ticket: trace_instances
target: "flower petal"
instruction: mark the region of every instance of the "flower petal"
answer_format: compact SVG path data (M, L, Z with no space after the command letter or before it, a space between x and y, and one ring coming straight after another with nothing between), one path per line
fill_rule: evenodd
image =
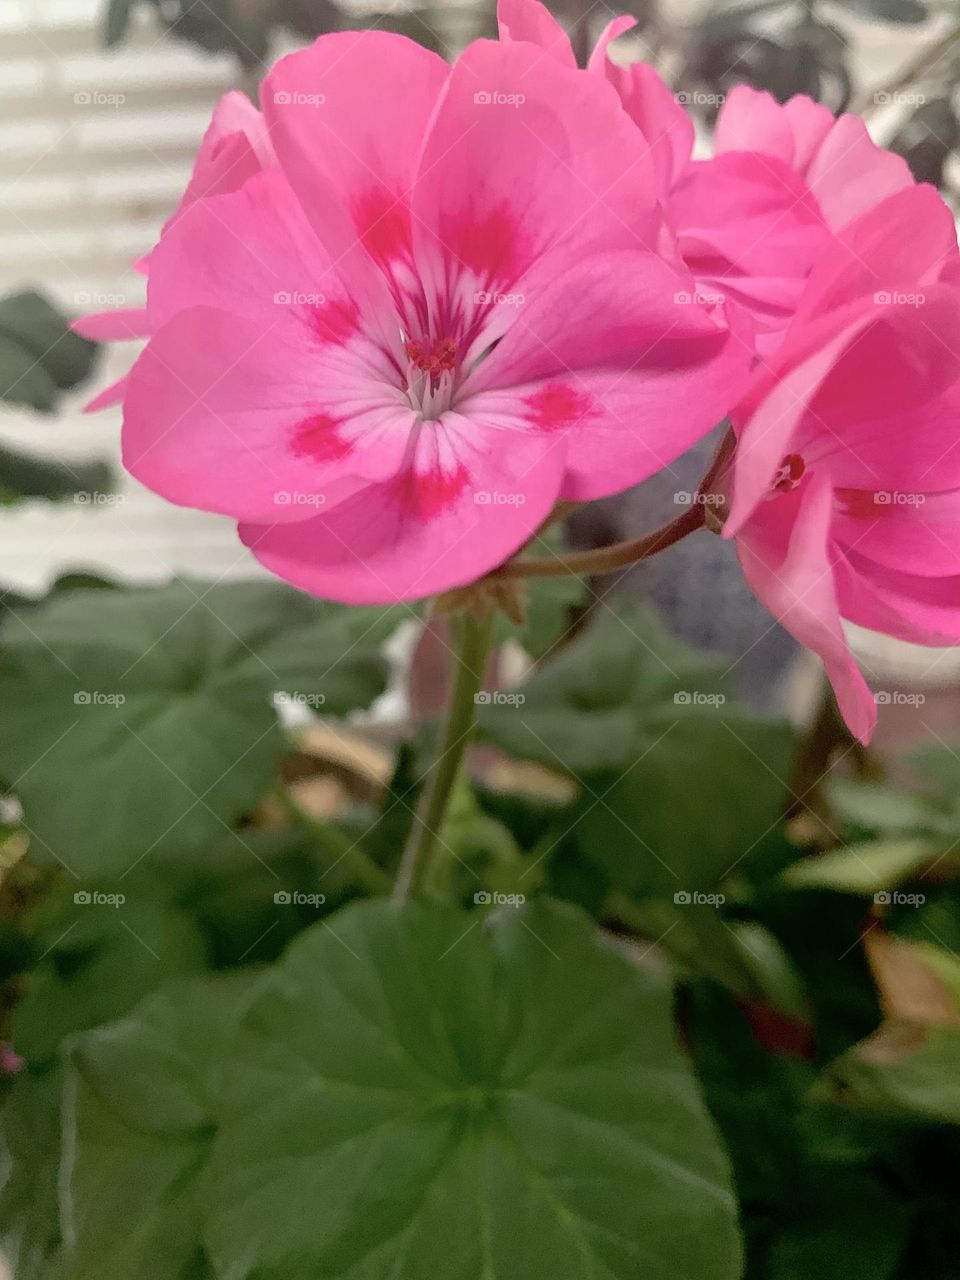
M723 317L696 303L692 279L650 253L607 254L572 268L530 304L519 309L516 323L464 388L466 414L478 406L516 415L532 432L563 439L569 460L563 498L588 500L621 491L667 465L720 422L746 382L751 356L750 343L723 327Z
M401 460L414 420L399 391L391 402L388 390L371 378L363 362L316 338L312 327L288 308L275 307L276 319L269 326L204 306L180 312L154 336L132 371L125 403L123 445L124 465L147 486L176 503L251 520L303 520L367 483L393 473Z
M241 538L261 563L276 575L313 594L354 604L383 603L417 599L472 582L513 554L532 536L556 502L563 465L563 451L537 438L448 413L442 423L422 422L406 466L389 482L368 489L311 520L295 525L240 525Z
M569 68L576 68L577 64L569 37L563 27L544 5L537 0L498 0L497 14L500 39L507 41L525 41L536 45L552 58Z
M812 477L801 488L764 506L742 530L737 540L737 551L746 579L762 603L795 638L822 658L845 721L856 737L865 743L870 740L877 717L874 699L850 653L841 622L830 552L830 526L833 507L833 492L827 479Z

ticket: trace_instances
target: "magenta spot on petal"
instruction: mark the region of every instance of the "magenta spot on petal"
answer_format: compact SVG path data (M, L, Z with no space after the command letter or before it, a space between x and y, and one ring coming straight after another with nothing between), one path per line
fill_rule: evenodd
M591 408L590 399L564 383L553 383L543 387L525 400L529 420L534 427L541 430L548 431L573 425L584 417Z
M468 480L466 471L461 467L451 472L446 472L437 467L424 472L406 471L395 481L398 497L403 507L410 513L421 519L431 519L450 507L463 490Z
M337 435L337 429L340 424L326 413L316 413L304 419L296 426L292 443L293 452L298 455L308 457L320 462L328 462L342 457L349 453L351 447Z
M378 262L385 263L409 254L411 242L411 232L409 212L404 201L398 198L385 189L379 188L368 192L356 202L353 212L354 225L367 252Z
M519 234L515 219L503 209L497 209L478 217L467 209L455 218L444 220L444 242L450 245L463 265L489 281L514 279L522 267L519 255Z
M322 341L338 345L345 343L359 329L359 315L357 305L351 300L334 300L311 308L309 312L310 325L316 336Z

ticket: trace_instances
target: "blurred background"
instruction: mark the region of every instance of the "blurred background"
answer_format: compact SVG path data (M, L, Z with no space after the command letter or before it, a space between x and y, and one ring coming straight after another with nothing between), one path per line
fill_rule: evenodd
M235 86L254 94L264 63L325 31L370 24L404 32L450 57L472 36L493 33L495 5L484 0L453 0L425 7L304 0L3 0L0 10L0 378L5 394L0 417L0 589L30 594L42 591L66 571L81 571L140 582L163 580L180 571L226 579L262 572L238 544L231 522L171 506L140 487L118 467L119 408L84 416L83 404L125 371L137 353L133 343L96 350L64 330L63 317L143 303L144 283L131 264L150 249L186 182L194 153L218 96ZM569 27L581 58L615 11L636 15L638 29L617 44L617 57L652 59L678 91L689 95L706 149L717 101L738 80L768 89L782 101L797 91L866 115L876 138L904 154L919 178L939 184L952 201L957 172L956 82L960 65L960 9L955 0L936 5L914 0L852 0L831 4L759 0L745 5L646 0L617 4L565 0L552 6ZM701 646L748 653L739 665L744 689L765 704L788 702L799 715L816 697L816 681L786 636L759 609L719 540L698 539L674 549L631 577L625 589L652 596L680 635ZM921 651L860 635L857 648L877 688L925 689L927 717L957 719L958 653ZM703 468L702 452L632 493L600 505L575 521L571 535L581 546L605 542L673 514L673 492L694 486ZM916 703L884 710L885 733L913 733Z

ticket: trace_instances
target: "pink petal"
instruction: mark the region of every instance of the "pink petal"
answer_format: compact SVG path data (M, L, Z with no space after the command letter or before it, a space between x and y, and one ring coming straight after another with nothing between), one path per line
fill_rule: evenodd
M806 169L805 176L830 225L838 229L885 198L915 184L909 168L902 158L880 148L873 142L862 119L852 114L840 116L815 153Z
M532 431L563 440L569 459L563 497L584 501L620 491L667 465L720 421L746 381L751 355L750 344L721 326L724 319L692 301L693 282L652 254L622 253L605 255L572 268L519 313L518 320L464 388L467 405L518 416Z
M870 740L876 720L875 701L851 656L842 627L831 561L829 536L834 497L828 480L812 477L801 488L762 507L737 538L738 555L747 581L763 604L798 641L822 658L846 723L857 738L866 743Z
M949 265L960 265L953 214L933 187L918 186L891 196L835 234L813 269L798 311L798 320L814 317L831 308L842 307L857 298L898 292L917 294L942 278Z
M574 69L577 65L569 37L562 26L539 0L498 0L497 13L500 39L510 41L525 41L538 46L550 57L564 65Z
M104 342L134 340L148 335L150 331L146 308L122 308L106 312L88 314L74 319L70 325L71 330L92 341Z
M165 233L154 252L148 303L153 328L159 328L181 310L200 304L261 320L264 325L273 325L283 312L313 316L319 333L325 319L333 340L344 341L358 330L357 311L280 169L262 170L237 191L196 203Z
M599 37L589 59L587 69L591 72L606 75L607 71L609 45L620 36L637 25L637 19L629 15L621 15L610 20Z
M241 539L271 572L313 594L354 604L383 603L417 599L472 582L513 554L533 535L556 501L563 464L563 449L552 448L540 438L448 413L441 422L423 422L419 427L407 466L390 481L369 489L309 521L295 525L240 525Z
M837 494L839 509L834 521L834 535L839 545L856 552L861 559L873 561L877 577L887 568L920 577L960 578L960 490L937 493L912 492L901 487L890 490L839 490Z
M112 384L84 406L83 413L94 413L122 402L125 395L130 375L126 375Z
M380 31L329 34L277 63L262 85L262 100L272 139L284 170L318 236L349 281L355 296L382 298L383 286L368 272L371 258L387 270L410 255L409 195L425 133L450 69L442 58L409 39Z
M738 151L689 165L672 194L667 208L684 260L705 289L731 290L766 327L784 327L795 310L811 268L831 237L816 202L799 177L780 160Z
M304 520L368 482L393 473L400 463L414 419L402 396L372 378L363 360L318 337L307 318L281 306L271 326L201 306L179 313L155 335L133 369L125 402L123 437L124 464L142 483L176 503L254 521Z
M878 572L876 564L849 551L837 564L836 579L839 596L844 616L864 627L908 642L935 647L948 647L960 643L960 575L940 578L925 577L883 569Z
M413 199L414 237L419 275L427 286L430 305L442 305L454 279L468 298L477 290L518 290L529 297L559 272L595 250L655 247L660 228L655 185L644 140L624 114L612 89L599 78L565 68L530 44L478 41L467 48L455 65L426 142Z
M715 132L714 144L716 154L734 151L753 151L772 156L793 167L796 159L796 144L791 123L783 109L769 93L758 91L744 85L736 85L727 96L718 115Z
M602 72L615 88L627 114L639 128L651 149L651 155L662 192L668 193L679 179L690 161L695 137L693 121L654 67L648 63L638 62L622 68L608 59L599 62L600 43L590 62L590 69ZM611 22L600 41L609 36L618 21L627 22L623 19Z

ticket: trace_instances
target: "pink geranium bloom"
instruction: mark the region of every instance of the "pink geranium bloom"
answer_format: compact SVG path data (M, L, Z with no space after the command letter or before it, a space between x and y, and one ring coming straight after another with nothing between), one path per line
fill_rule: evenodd
M218 104L202 141L186 188L176 210L166 224L167 229L198 199L239 189L247 179L262 168L276 164L263 117L244 94L231 90ZM80 317L71 325L74 331L93 341L111 342L148 338L152 331L148 308L122 308ZM123 401L129 379L125 376L100 394L86 406L91 413ZM142 275L149 275L150 254L134 264Z
M876 719L875 702L849 651L840 619L924 645L951 645L960 641L960 268L953 217L932 187L914 187L888 199L843 230L813 271L794 322L776 354L757 370L748 392L731 415L738 440L732 473L732 501L723 533L736 539L742 569L757 595L795 638L822 657L845 720L858 738L868 741Z
M870 138L863 120L847 113L836 119L828 108L800 95L780 106L771 95L742 85L733 88L717 116L714 159L690 165L673 194L671 211L684 258L707 290L720 291L748 306L763 332L780 331L790 320L812 266L828 248L835 233L887 197L914 184L904 159L878 147Z
M519 549L560 499L589 500L622 490L669 463L717 422L742 386L749 354L718 308L676 305L676 294L695 288L688 273L656 252L664 237L649 148L606 82L549 58L528 41L474 43L452 67L413 42L380 32L330 35L279 63L264 83L262 101L269 141L257 146L243 127L226 135L243 155L229 171L244 178L232 190L219 179L180 209L150 257L147 320L152 339L131 374L124 400L124 463L142 482L175 502L233 516L244 541L269 569L307 591L353 603L417 598L472 581Z
M625 110L648 142L658 178L667 226L705 301L728 298L749 312L758 331L760 351L769 351L775 340L763 337L783 330L791 318L813 264L827 248L834 232L881 200L913 182L904 160L874 145L861 118L848 114L836 119L827 108L799 95L782 107L768 94L737 85L721 108L716 128L716 155L711 160L693 161L694 127L683 105L685 94L673 94L652 66L641 61L621 68L608 57L609 42L635 25L635 19L622 17L609 22L590 59L589 70L606 78L615 87ZM562 27L537 0L499 0L501 38L533 40L553 57L574 66L572 46Z

